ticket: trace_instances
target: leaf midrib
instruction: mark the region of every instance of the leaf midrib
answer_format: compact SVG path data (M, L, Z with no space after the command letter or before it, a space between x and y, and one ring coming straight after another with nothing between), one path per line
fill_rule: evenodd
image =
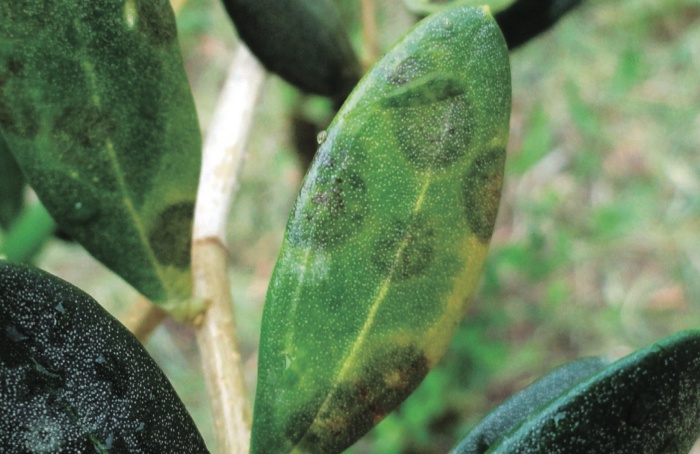
M367 318L361 329L357 338L353 344L339 372L335 375L335 379L330 389L308 428L296 444L292 448L291 453L303 453L298 447L302 445L309 434L311 429L316 423L320 414L322 414L326 409L335 393L339 388L339 383L342 383L347 375L349 370L355 363L355 359L361 350L367 339L377 313L388 293L398 265L403 253L408 245L409 232L407 228L402 239L392 262L390 270L388 274L381 283L368 313ZM411 212L412 216L417 215L420 211L426 196L427 191L432 181L432 172L426 172L424 181L415 203Z

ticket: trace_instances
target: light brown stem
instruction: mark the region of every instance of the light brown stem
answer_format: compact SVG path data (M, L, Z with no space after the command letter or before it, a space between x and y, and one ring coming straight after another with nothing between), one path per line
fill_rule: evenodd
M214 419L214 425L220 453L235 453L246 454L249 449L251 414L242 369L242 363L239 351L229 283L227 272L228 254L224 246L216 240L199 240L193 247L193 268L195 272L195 295L206 300L210 305L196 329L197 340L200 351Z
M167 317L167 313L157 306L153 304L146 298L140 296L130 305L126 314L123 318L124 324L135 336L144 345L152 333Z
M194 298L204 301L209 308L195 323L197 341L200 349L204 374L210 398L220 454L245 454L249 451L251 418L251 413L243 375L228 275L228 253L226 243L226 224L240 166L252 122L253 112L265 78L265 70L243 45L239 45L204 144L202 169L195 213L192 264L194 284Z
M363 37L365 51L364 66L366 71L379 57L381 52L378 35L376 19L377 11L376 4L376 0L361 0L361 6Z

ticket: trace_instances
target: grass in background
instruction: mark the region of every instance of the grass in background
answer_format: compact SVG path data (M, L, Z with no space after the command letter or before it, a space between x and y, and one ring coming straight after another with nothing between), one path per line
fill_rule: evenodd
M512 54L514 108L504 191L497 226L481 287L445 358L410 399L353 448L350 453L445 453L492 407L542 374L571 359L589 355L619 356L682 329L700 327L700 168L697 164L700 145L700 0L589 0L554 29ZM229 226L233 290L248 382L253 391L261 313L268 281L280 246L286 219L304 174L294 150L290 117L299 109L316 112L298 94L277 77L271 77L257 112L256 123ZM189 0L179 16L180 38L202 125L206 130L234 45L235 36L220 4L213 0ZM147 346L192 412L211 450L217 452L192 332L188 328L169 322L158 330ZM119 316L136 294L76 246L54 241L42 254L38 265L77 284ZM382 0L381 6L382 45L386 50L410 23L399 0ZM349 19L358 0L341 0Z

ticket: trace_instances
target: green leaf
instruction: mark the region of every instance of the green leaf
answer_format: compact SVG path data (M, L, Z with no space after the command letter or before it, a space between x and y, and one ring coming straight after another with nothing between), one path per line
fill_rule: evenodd
M277 0L224 0L224 4L240 37L268 70L275 73L304 91L321 95L334 97L342 101L350 92L360 78L360 67L338 10L331 0L287 0L281 2Z
M420 23L384 57L358 85L331 125L313 163L290 217L281 251L270 285L263 317L257 391L252 439L252 453L338 452L354 442L410 394L445 351L479 279L499 205L511 106L510 75L507 48L493 19L485 9L460 7L441 12Z
M482 420L452 452L452 454L484 454L505 435L526 420L528 416L554 399L568 389L599 371L610 363L609 359L593 357L578 360L564 365L538 380L514 395L497 407Z
M191 418L169 382L135 337L96 302L83 292L58 278L32 268L0 262L0 383L0 448L1 452L54 453L113 453L117 452L178 453L204 453L208 452Z
M506 437L488 453L570 453L579 452L687 454L700 435L700 381L700 330L680 333L621 359L561 396Z
M0 227L6 230L19 214L23 205L26 182L21 170L14 157L10 152L9 145L0 131ZM0 110L0 117L3 115Z
M190 298L189 256L192 218L200 164L200 132L178 45L173 12L166 1L106 0L45 2L40 0L23 0L0 3L0 128L33 188L63 230L145 295L179 317L196 310L180 303Z

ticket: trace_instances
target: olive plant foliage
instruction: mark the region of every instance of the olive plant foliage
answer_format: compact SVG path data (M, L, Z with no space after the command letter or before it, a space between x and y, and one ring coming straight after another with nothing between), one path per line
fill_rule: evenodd
M280 254L270 282L263 317L251 444L251 453L331 453L344 451L406 399L442 357L478 283L497 215L505 165L511 103L509 52L547 29L581 1L527 0L489 2L495 12L470 0L405 2L420 21L364 74L336 4L331 0L224 0L224 5L241 38L266 68L303 91L330 97L340 109L328 126L290 214ZM121 0L19 0L0 2L0 225L4 241L29 241L32 219L48 219L48 214L29 215L24 193L29 184L59 228L150 300L178 319L189 321L204 309L191 298L190 248L201 152L199 127L178 44L173 11L167 1ZM196 426L163 373L131 333L80 289L47 273L1 259L0 272L0 452L208 452ZM605 452L687 452L700 433L699 403L700 332L682 332L618 361L592 357L567 364L504 402L455 447L454 453L509 453L588 452L604 445ZM49 219L39 232L46 236L55 226Z

